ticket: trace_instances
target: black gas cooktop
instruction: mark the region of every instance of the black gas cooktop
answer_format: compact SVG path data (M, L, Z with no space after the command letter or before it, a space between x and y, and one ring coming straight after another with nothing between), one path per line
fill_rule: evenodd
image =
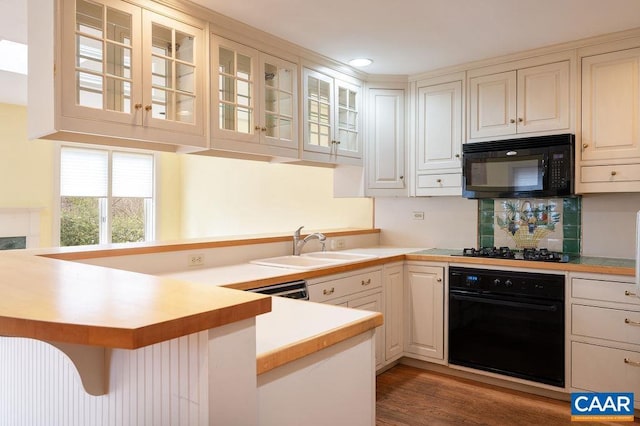
M565 263L569 261L569 256L559 252L551 251L545 248L535 249L537 248L526 248L520 251L512 249L508 247L483 247L479 248L464 248L461 256L470 257L505 259L525 260L530 261L556 262Z

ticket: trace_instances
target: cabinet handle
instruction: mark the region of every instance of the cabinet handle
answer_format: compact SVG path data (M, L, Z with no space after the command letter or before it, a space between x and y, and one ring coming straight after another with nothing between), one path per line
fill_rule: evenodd
M640 362L636 361L633 361L628 358L624 358L624 363L635 367L640 367Z
M148 112L152 110L152 105L147 105L144 107L145 111L147 111Z
M363 280L362 279L361 284L362 286L366 286L370 284L371 284L371 279L370 277L367 281Z
M515 119L510 119L510 123L512 124L516 122Z
M635 296L637 295L633 292L631 292L627 290L625 290L624 295L627 296Z
M266 127L262 127L261 130L261 131L266 132L267 130L267 128Z
M522 123L524 120L523 118L518 118L518 122Z
M626 325L627 324L636 326L640 326L640 322L631 320L627 318L626 317L624 321Z
M324 295L330 295L334 293L335 289L333 286L331 289L324 289L323 292Z
M141 107L144 106L140 103L138 103L134 104L134 106L135 110L139 110L143 108Z
M611 171L611 176L616 176L617 174L618 173L614 170L615 171Z
M442 282L442 278L439 277L435 280L438 282Z
M259 131L261 130L261 127L257 125L255 125L254 128L254 130Z

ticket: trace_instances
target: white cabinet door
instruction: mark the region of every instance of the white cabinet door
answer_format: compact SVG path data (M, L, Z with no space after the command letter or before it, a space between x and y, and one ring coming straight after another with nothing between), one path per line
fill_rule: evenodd
M367 144L367 189L403 189L405 185L405 149L404 126L404 89L370 89L368 93L368 102L369 108Z
M382 292L358 298L349 301L347 306L350 308L382 313L383 313L382 300ZM384 329L382 326L375 329L375 345L376 367L377 368L381 367L384 363L385 359L385 354Z
M441 267L433 267L409 265L406 270L405 301L405 351L420 356L437 360L444 360L444 285L443 278L445 270Z
M404 277L403 273L404 269L401 263L393 266L385 266L383 273L385 312L385 322L384 326L385 332L385 361L390 362L400 357L403 352L403 310L404 288Z
M416 149L417 159L416 167L419 171L439 169L460 169L461 165L460 157L462 146L462 81L454 81L441 84L418 87L417 145Z
M291 62L262 53L260 53L260 75L262 79L259 114L260 138L261 143L286 148L294 149L297 157L298 141L298 128L297 123L298 111L297 66Z
M478 138L516 134L516 90L517 86L516 71L506 72L470 78L470 138Z
M361 127L362 115L362 90L359 86L310 69L305 68L303 73L304 83L303 107L304 127L303 159L313 161L335 164L362 165L363 148Z
M640 158L640 48L582 58L582 160L599 160Z
M569 60L554 63L518 69L519 70L474 77L470 79L470 139L539 132L568 130L570 126L570 113Z
M569 120L570 114L569 109L569 61L556 63L522 69L517 71L517 133L539 132L543 131L569 129Z

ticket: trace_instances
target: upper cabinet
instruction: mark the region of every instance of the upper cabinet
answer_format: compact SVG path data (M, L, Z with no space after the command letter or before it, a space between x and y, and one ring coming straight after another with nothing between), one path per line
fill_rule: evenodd
M367 195L384 196L407 195L405 180L405 88L370 88L367 90L368 96L368 101L366 157Z
M205 81L206 75L206 23L174 11L165 10L166 14L136 6L128 2L109 0L62 0L60 17L55 28L59 38L54 41L54 50L50 52L39 51L52 43L41 44L39 38L31 28L33 24L55 22L46 17L47 9L30 11L30 37L34 35L33 52L30 56L30 87L32 79L45 79L34 87L53 82L54 88L43 87L43 91L30 94L29 104L34 120L30 124L30 136L129 146L150 143L156 148L170 150L183 148L187 151L207 147L207 125ZM48 73L55 68L53 81ZM159 146L158 142L170 144L164 147ZM60 67L51 67L51 60ZM83 141L82 134L90 136Z
M306 68L303 73L304 85L304 138L302 159L306 160L339 164L361 165L363 150L361 130L362 114L362 88L358 84L345 81L347 77L340 79Z
M617 192L640 191L640 47L608 53L582 57L582 138L578 156L579 167L578 192Z
M451 75L418 81L415 90L417 100L415 127L416 132L415 147L415 195L420 196L455 195L461 195L461 156L463 136L463 105L464 101L463 92L464 72Z
M297 66L293 63L269 55L254 49L213 35L211 43L211 70L212 131L211 148L253 154L298 158L297 97Z
M569 81L570 61L563 61L502 72L482 74L482 70L474 70L469 79L469 139L475 139L508 136L525 133L557 131L570 129L570 90Z

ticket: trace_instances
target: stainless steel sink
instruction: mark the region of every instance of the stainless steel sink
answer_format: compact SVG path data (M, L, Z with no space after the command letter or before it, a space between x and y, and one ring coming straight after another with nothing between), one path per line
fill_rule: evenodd
M301 270L308 270L361 261L376 258L376 255L340 252L312 252L296 256L290 255L254 260L250 261L250 263L259 265L285 268Z

